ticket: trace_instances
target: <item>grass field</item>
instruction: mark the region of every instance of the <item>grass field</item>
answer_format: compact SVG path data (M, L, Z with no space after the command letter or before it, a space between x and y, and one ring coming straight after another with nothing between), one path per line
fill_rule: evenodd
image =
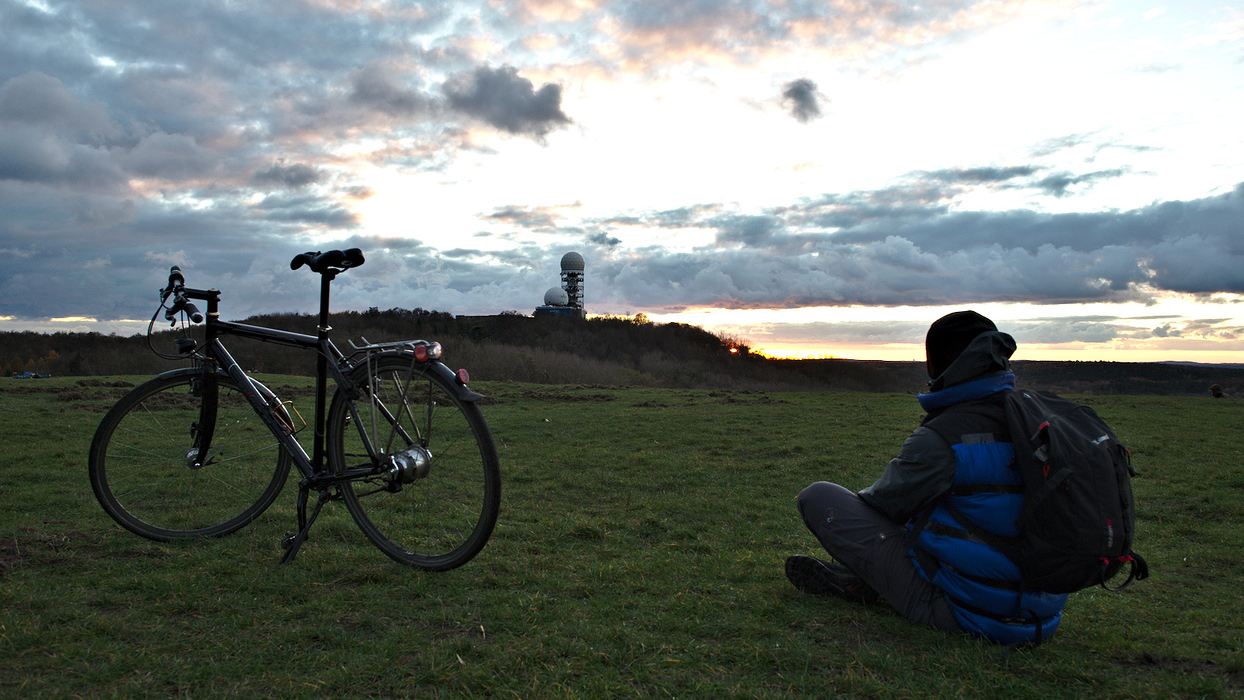
M340 506L323 515L293 565L278 565L280 536L294 524L294 484L258 522L227 538L190 544L151 543L116 527L94 500L87 478L85 453L103 411L140 378L0 380L0 660L2 697L376 697L943 697L1070 698L1097 697L1233 697L1244 693L1244 402L1193 398L1087 398L1135 453L1139 549L1148 559L1153 577L1118 594L1093 589L1072 596L1058 634L1044 645L1004 658L1001 648L971 638L916 628L883 604L862 606L802 595L785 581L781 564L788 554L818 551L795 511L794 497L805 484L825 478L858 489L871 482L921 416L914 396L897 394L704 392L493 383L476 387L492 397L484 409L501 453L504 487L501 517L490 543L476 559L451 573L427 573L398 566L369 545ZM306 379L264 376L268 386L306 402Z

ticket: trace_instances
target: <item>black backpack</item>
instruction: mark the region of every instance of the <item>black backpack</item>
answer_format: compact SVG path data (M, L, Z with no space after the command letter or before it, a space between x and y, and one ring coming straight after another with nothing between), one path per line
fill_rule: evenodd
M1016 457L1012 467L1017 470L1024 484L1025 507L1017 522L1022 534L1017 542L991 542L1018 565L1025 587L1052 593L1070 593L1096 584L1115 591L1149 575L1145 560L1133 551L1135 512L1130 480L1136 473L1130 463L1130 454L1106 423L1091 408L1048 392L1016 390L1007 393L1004 405ZM1106 585L1126 565L1131 565L1127 580L1113 589Z
M1002 400L1015 457L1010 465L1022 479L1025 506L1015 523L1022 535L1012 539L986 531L944 501L945 508L964 530L1007 556L1018 565L1024 589L1060 594L1098 585L1114 591L1148 577L1147 563L1133 549L1135 514L1130 480L1136 473L1130 464L1130 454L1103 420L1090 408L1048 392L1014 390L1006 392ZM935 506L930 506L915 520L907 538L907 546L914 549L919 533L927 526ZM1131 566L1127 580L1112 589L1107 584L1126 564Z

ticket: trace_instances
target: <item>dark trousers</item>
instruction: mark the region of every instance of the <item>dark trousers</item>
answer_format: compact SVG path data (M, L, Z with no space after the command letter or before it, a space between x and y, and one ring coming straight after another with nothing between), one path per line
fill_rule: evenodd
M818 481L799 493L798 506L805 523L830 555L861 577L904 617L914 622L947 631L961 631L941 590L923 578L909 558L904 541L907 528L890 520L867 504L854 493L836 484Z

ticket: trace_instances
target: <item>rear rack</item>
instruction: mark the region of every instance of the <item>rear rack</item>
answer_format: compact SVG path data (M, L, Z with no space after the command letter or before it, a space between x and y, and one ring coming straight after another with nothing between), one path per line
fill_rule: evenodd
M356 345L352 340L348 341L355 354L362 352L371 352L396 349L412 349L417 346L422 346L426 347L436 344L431 341L419 340L409 340L395 341L380 343L372 343L360 335L360 339L365 345Z
M386 351L409 351L414 353L419 362L440 359L442 350L440 344L432 341L418 340L406 340L377 343L372 343L364 337L359 336L364 345L357 345L352 340L348 341L353 351L349 356L341 358L343 363L347 363L360 355L364 355L370 358L374 354ZM423 348L423 353L418 349Z

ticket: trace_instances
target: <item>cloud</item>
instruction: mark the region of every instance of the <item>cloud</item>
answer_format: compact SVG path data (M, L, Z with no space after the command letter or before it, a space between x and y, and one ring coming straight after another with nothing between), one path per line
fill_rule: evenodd
M193 180L208 177L220 162L219 153L199 146L191 136L183 134L173 135L160 132L146 136L135 147L124 154L121 161L126 170L134 176Z
M389 68L374 62L352 72L349 78L350 88L349 101L357 105L378 110L390 116L407 117L426 111L430 108L431 100L419 91L400 84Z
M729 2L697 0L672 0L665 2L624 1L599 5L596 22L610 31L618 43L618 65L635 72L656 72L667 66L732 64L753 65L771 57L797 55L820 58L842 65L867 66L872 69L891 61L901 65L938 49L938 45L1008 21L1026 10L1023 3L1002 3L961 0L917 4L894 2L870 3Z
M792 117L802 123L806 123L821 116L820 102L825 98L819 93L816 83L806 78L801 78L788 83L783 87L782 96L782 101L790 111Z
M442 86L450 107L513 134L528 135L541 139L554 129L572 123L561 110L561 85L546 84L536 91L532 82L518 75L517 69L509 65L494 69L483 65L470 72L456 75Z
M579 203L566 206L546 206L534 207L515 205L509 205L497 209L492 213L484 217L486 221L507 223L535 231L546 231L556 229L558 222L563 221L569 213L580 207Z
M166 3L64 2L4 4L0 52L0 249L0 315L131 318L149 313L149 294L173 260L196 272L198 284L226 289L229 314L314 308L315 284L288 271L289 250L357 246L368 250L368 264L341 277L334 295L344 309L403 305L479 314L533 305L556 279L558 259L569 248L588 256L590 305L652 311L703 305L785 308L806 304L938 305L1013 300L1048 302L1148 300L1168 290L1203 295L1244 292L1244 187L1216 197L1162 202L1133 209L1050 214L1051 199L1065 212L1079 193L1128 173L1105 164L1090 172L1046 165L1045 157L1093 156L1105 149L1141 150L1101 131L1038 140L1028 162L986 162L976 167L928 166L858 190L832 190L755 208L722 201L651 200L637 177L634 201L609 212L565 203L578 195L463 196L481 231L444 235L439 244L363 231L356 206L377 185L350 171L378 166L466 182L493 156L488 130L540 141L575 122L594 139L610 138L577 102L616 83L688 77L719 90L739 65L771 95L778 84L784 112L806 123L821 115L828 101L809 78L773 77L770 59L795 57L832 75L898 70L972 34L1012 19L1033 3L959 0L931 3L722 2L714 0L463 3L223 3L195 0ZM997 192L1017 203L1007 211L981 210L970 195ZM668 167L664 152L636 154L655 168ZM1067 333L1107 334L1089 321ZM1156 325L1152 333L1190 332L1186 327ZM720 140L729 162L730 138Z
M0 86L0 124L14 125L19 124L46 127L67 127L82 134L107 133L113 131L108 121L106 112L102 105L84 103L70 93L60 80L37 71L33 71L9 79Z
M1031 177L1039 171L1039 167L1028 165L1021 166L961 168L947 169L935 171L923 171L918 174L933 180L946 183L957 184L1006 183L1019 178Z
M1047 193L1057 197L1067 196L1069 188L1081 184L1094 182L1103 179L1120 177L1130 172L1127 168L1115 169L1090 173L1074 177L1071 173L1058 173L1047 176L1038 182L1038 187Z
M252 180L258 184L263 185L271 184L295 189L314 184L322 179L322 172L311 166L301 163L286 165L280 161L276 161L271 167L255 173Z
M621 239L609 236L608 234L602 231L590 235L586 238L591 243L602 246L613 247L618 245L622 242Z
M717 231L715 247L678 255L657 249L639 257L631 253L597 262L593 270L607 278L593 285L615 291L612 301L642 308L713 305L735 308L790 308L805 305L938 305L1003 301L1045 303L1142 301L1160 292L1206 293L1244 291L1244 186L1230 193L1200 200L1162 203L1127 212L1051 214L1029 211L993 212L956 211L926 203L927 193L917 187L906 205L901 189L833 195L814 202L775 209L760 215L723 214L708 207L703 215L683 213L677 224L689 228L711 227ZM665 221L654 211L652 224ZM829 214L825 207L847 206ZM817 229L832 220L832 230Z

